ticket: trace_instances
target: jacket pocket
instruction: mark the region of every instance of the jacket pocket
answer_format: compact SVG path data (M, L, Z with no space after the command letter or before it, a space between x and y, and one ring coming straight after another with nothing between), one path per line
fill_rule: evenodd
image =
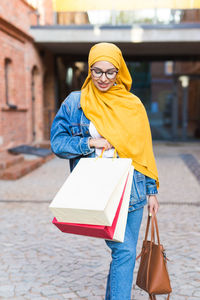
M78 136L82 134L81 131L81 130L80 126L76 125L77 126L72 126L70 127L71 135L74 136Z
M132 203L135 203L137 201L141 201L145 199L146 199L146 182L145 175L135 170L134 171L132 186L131 195L130 199Z

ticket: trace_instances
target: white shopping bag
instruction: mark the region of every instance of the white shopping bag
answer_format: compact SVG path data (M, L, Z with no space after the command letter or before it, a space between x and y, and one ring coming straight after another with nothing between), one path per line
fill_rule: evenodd
M82 158L67 179L49 206L53 214L59 222L67 222L83 224L104 225L111 226L125 185L126 179L131 168L131 159L125 158ZM130 192L127 191L127 199L130 199ZM132 176L129 176L129 179L132 183Z
M124 240L125 230L126 228L127 220L129 205L131 189L132 185L133 175L134 169L132 165L131 168L129 172L129 175L125 191L122 204L119 215L113 238L112 241L123 242Z

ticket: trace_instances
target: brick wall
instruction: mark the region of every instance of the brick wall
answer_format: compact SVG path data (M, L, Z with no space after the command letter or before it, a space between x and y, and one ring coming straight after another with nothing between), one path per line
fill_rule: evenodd
M0 97L1 101L0 106L0 150L26 143L30 143L34 140L38 141L42 141L44 136L43 113L43 65L41 56L32 39L28 34L28 29L30 25L30 19L33 9L22 0L14 1L16 0L9 1L1 0L0 7L0 43L1 47L0 56ZM7 58L9 61L8 84L9 98L6 97L6 75L5 62ZM35 89L34 87L35 100L33 102L33 91L32 86L34 76ZM15 105L15 108L11 108L10 105ZM35 136L33 136L33 128L35 132ZM33 69L35 71L33 77Z
M1 0L0 3L0 17L12 24L21 30L27 33L28 33L29 28L31 23L31 19L30 16L35 14L34 13L35 9L29 5L26 1L20 0L14 0L10 1L6 0Z
M44 74L42 59L39 54L37 49L32 43L27 43L25 51L26 65L25 71L26 81L26 87L25 85L26 93L26 101L28 109L26 114L27 134L27 143L30 143L32 141L43 141L43 72ZM33 131L35 132L33 136Z

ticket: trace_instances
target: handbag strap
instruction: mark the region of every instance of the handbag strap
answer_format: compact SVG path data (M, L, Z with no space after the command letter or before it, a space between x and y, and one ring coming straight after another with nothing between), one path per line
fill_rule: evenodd
M144 241L146 242L148 237L149 229L150 225L151 217L152 216L148 215L146 229L145 233L145 237ZM141 256L142 254L142 251L145 249L142 249L140 253L136 258L137 261ZM154 229L151 233L151 235L152 239L150 240L154 241ZM154 227L152 226L151 226L152 228Z
M158 245L160 245L160 240L158 226L156 215L157 214L153 213L152 216L148 216L146 231L145 236L145 241L147 241L148 234L149 230L150 220L151 222L151 243L154 242L155 242L155 230L156 228L156 233Z
M147 223L145 235L145 241L147 241L148 233L149 232L150 220L151 218L148 214Z
M151 216L148 215L146 229L145 233L145 237L144 241L146 242L148 237L149 228L150 224ZM140 253L136 258L137 261L141 256L144 249L142 248L141 252Z
M143 240L146 242L147 240L149 231L150 223L151 221L151 242L150 244L152 248L152 243L155 242L155 232L154 228L156 227L157 240L159 245L160 245L159 231L158 228L157 219L155 214L152 215L154 216L149 216L148 214L147 223L145 235L145 239ZM141 256L142 254L142 250L141 252L136 258L137 261Z
M151 219L151 239L149 253L148 261L147 266L147 285L148 287L149 278L149 274L150 264L152 249L153 242L155 242L155 228L156 226L156 230L158 245L160 245L160 241L158 227L156 216L155 212L154 214L153 212L152 217L148 215L147 227L145 237L145 241L146 241L148 234L150 221Z
M153 216L153 220L152 218L154 225L153 227L156 228L156 233L157 237L158 245L160 245L160 240L158 226L156 215L154 212Z

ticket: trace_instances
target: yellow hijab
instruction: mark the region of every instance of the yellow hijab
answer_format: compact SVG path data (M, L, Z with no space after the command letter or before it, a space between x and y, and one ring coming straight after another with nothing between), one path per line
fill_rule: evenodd
M147 115L144 107L139 98L129 92L131 87L132 81L130 74L122 55L121 51L116 45L109 43L100 43L93 46L90 51L88 60L89 66L88 75L81 89L81 106L86 117L92 121L100 135L109 141L117 151L119 155L119 157L132 159L132 163L136 170L156 180L157 186L159 186L158 175L152 145L152 140L150 128ZM102 92L96 88L92 81L90 68L96 61L107 61L113 64L119 71L116 78L116 85L112 86L108 91Z

